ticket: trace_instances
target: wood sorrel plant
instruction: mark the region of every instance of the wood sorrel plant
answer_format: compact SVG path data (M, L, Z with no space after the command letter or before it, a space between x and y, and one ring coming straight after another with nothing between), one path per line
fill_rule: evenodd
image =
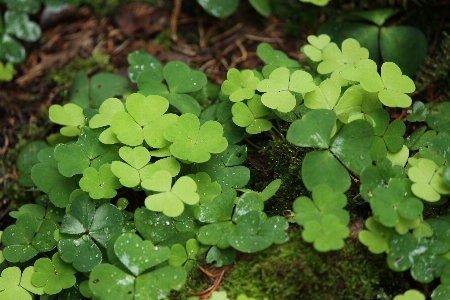
M447 102L428 109L422 104L414 105L409 121L426 121L426 125L404 139L405 125L401 120L391 121L383 106L410 107L412 100L407 94L415 90L414 84L394 63L384 62L379 73L367 50L354 39L346 39L340 47L322 35L308 37L309 44L301 49L308 59L306 66L265 44L258 46L257 54L267 65L257 70L230 69L215 101L203 110L199 103L202 92L207 90L206 75L180 62L170 62L164 66L153 57L141 51L129 54L129 77L138 87L138 92L129 94L124 102L116 97L97 102L74 92L71 103L50 107L50 120L63 125L61 135L70 139L50 147L40 142L34 148L26 147L21 158L23 182L42 191L35 204L27 204L11 214L18 221L3 231L2 274L0 281L0 296L20 295L21 299L31 299L31 294L100 299L164 299L170 291L182 289L190 270L196 267L198 257L205 253L207 262L219 266L232 264L237 252L253 253L288 240L286 218L279 216L268 217L264 211L264 203L275 194L282 183L278 178L260 192L247 189L251 171L243 165L247 156L246 138L287 124L286 140L293 144L310 150L302 161L301 182L312 194L299 196L293 203L294 220L303 228L302 237L319 251L339 250L349 235L346 192L352 184L351 177L357 179L361 197L370 204L372 216L365 221L366 229L359 233L359 240L374 253L387 253L387 264L392 270L403 271L409 269L416 280L425 283L440 277L441 283L432 294L432 299L448 299L449 295L450 218L446 215L424 220L423 211L426 206L442 204L450 193L450 141ZM28 170L32 180L25 178Z

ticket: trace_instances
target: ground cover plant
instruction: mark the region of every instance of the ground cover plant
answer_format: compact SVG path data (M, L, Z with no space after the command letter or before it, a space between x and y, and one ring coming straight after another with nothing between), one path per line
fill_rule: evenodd
M260 256L264 263L259 265L263 273L278 262L263 254L278 252L280 265L289 269L291 255L304 255L300 261L323 254L335 259L362 256L355 243L361 243L379 260L386 259L385 267L398 272L406 271L418 283L429 284L430 290L397 287L396 294L352 292L357 281L349 281L340 297L396 299L448 299L449 244L448 234L450 226L446 208L450 188L448 102L431 105L411 101L416 84L393 62L379 64L369 59L370 52L352 38L336 44L328 35L309 35L307 44L300 49L308 61L300 62L262 42L255 51L262 62L254 69L230 68L220 87L214 87L204 72L193 69L181 61L162 62L142 50L128 54L128 78L136 87L128 87L128 79L116 74L100 73L89 79L83 72L75 76L68 103L49 107L49 120L61 126L59 134L50 134L46 140L33 142L23 149L17 163L20 183L34 192L34 203L26 204L10 214L16 221L0 233L3 249L0 253L0 295L5 298L80 299L142 298L147 299L186 299L185 287L194 281L200 263L214 264L220 271L213 286L191 296L214 299L258 299L273 295L276 285L269 291L252 283L240 287L224 284L223 291L215 291L229 266L240 260L243 253ZM277 161L296 173L297 177L277 176L260 181L250 169L252 151L277 153L279 147L288 149L288 157L280 156ZM396 108L410 109L406 119L417 129L408 131L402 119L390 119L390 112ZM361 206L365 207L363 230L352 234L355 215ZM295 199L286 199L279 194L283 189L296 190ZM234 283L239 282L249 269L240 269L237 263ZM279 297L289 299L292 288L275 292ZM282 201L286 206L284 211L273 207ZM295 286L297 277L284 274Z

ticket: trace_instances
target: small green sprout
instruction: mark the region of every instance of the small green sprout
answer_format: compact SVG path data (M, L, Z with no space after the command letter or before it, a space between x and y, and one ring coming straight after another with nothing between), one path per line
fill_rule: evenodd
M390 238L395 232L393 228L386 227L372 217L370 217L365 221L365 225L368 230L362 230L358 233L358 237L361 243L368 247L369 251L373 253L378 254L385 252L389 252L389 247L388 243Z
M141 185L143 188L157 193L148 196L145 200L145 204L147 208L153 211L162 212L167 216L174 217L180 216L184 209L184 203L191 205L198 203L200 197L197 192L197 186L194 180L187 176L182 176L172 185L172 176L168 171L162 170L154 173L152 177L143 181Z
M232 119L235 124L241 127L246 127L246 132L250 134L257 134L261 132L270 130L272 127L272 123L268 120L261 118L270 114L271 110L269 108L262 104L260 95L255 95L252 99L248 100L246 104L242 102L236 103L233 105L231 111L233 115Z
M310 59L314 62L319 62L323 60L323 49L327 46L329 45L331 40L329 36L324 34L322 34L318 36L310 35L307 38L308 43L309 41L309 45L306 45L301 48L302 52Z
M429 159L420 158L415 166L411 167L408 171L408 176L413 182L411 189L415 195L425 200L431 202L435 202L440 200L441 194L445 195L450 193L450 189L445 184L440 175L443 171L443 167L439 168L436 163Z
M117 193L116 189L120 188L122 186L118 179L111 170L111 164L104 164L97 170L92 167L86 168L83 172L83 176L79 182L80 188L84 191L88 192L90 197L93 199L100 199L104 198L109 199L115 197Z
M306 93L314 90L316 86L311 75L304 71L298 70L291 74L288 68L284 67L281 67L274 70L270 75L268 79L265 79L259 82L257 86L257 90L264 93L261 98L261 102L266 106L272 109L277 109L278 111L286 113L294 109L296 102L295 96L290 92L301 93Z

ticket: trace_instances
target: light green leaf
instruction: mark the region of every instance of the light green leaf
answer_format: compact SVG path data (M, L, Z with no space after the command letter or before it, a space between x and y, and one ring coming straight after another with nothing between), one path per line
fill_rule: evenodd
M111 170L111 164L105 164L100 167L98 171L94 168L90 167L85 169L83 173L83 177L79 181L80 188L89 193L90 197L94 199L99 199L104 198L109 199L114 197L117 193L116 189L120 188L122 186L119 181L119 179L115 176Z
M60 129L61 135L70 136L76 136L80 133L80 129L85 123L85 116L81 107L75 104L69 103L62 106L56 104L52 105L49 109L49 118L52 122L66 126Z
M317 87L312 91L306 94L304 100L305 106L311 109L333 109L337 102L339 98L341 91L341 87L338 81L331 79L326 79Z
M71 265L61 260L59 253L55 253L51 260L47 258L41 258L37 260L34 264L34 272L31 277L31 282L34 286L39 287L43 287L45 293L51 295L56 294L62 291L62 289L66 289L72 287L76 283L76 279L74 275L76 271Z
M227 73L227 80L224 81L221 87L223 93L230 96L230 100L233 102L237 102L242 101L245 99L251 99L255 94L256 87L260 81L254 74L252 70L246 70L240 71L232 67Z
M192 178L185 176L181 177L172 185L172 175L167 171L162 170L154 173L151 179L147 179L142 182L142 187L149 190L160 192L149 196L145 199L145 204L147 208L153 211L163 212L166 216L175 217L180 216L184 209L184 203L191 205L198 203L200 196L196 193L197 187L195 182Z
M0 298L7 300L12 299L29 300L33 299L31 295L20 285L21 275L21 271L19 267L9 267L4 269L1 274L0 281Z
M164 137L173 143L170 147L170 150L173 156L180 159L199 163L208 161L211 158L210 153L221 153L226 149L228 142L223 136L223 128L220 123L213 121L207 121L201 127L198 117L188 113L180 116L176 122L167 126L164 132Z

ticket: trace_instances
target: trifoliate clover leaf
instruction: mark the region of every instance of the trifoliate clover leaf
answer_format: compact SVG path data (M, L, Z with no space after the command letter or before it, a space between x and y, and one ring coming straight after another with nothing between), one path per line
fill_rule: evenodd
M126 163L120 161L116 161L112 162L111 166L111 170L114 175L119 178L120 183L124 186L129 187L135 187L142 181L150 178L155 172L160 170L161 168L154 164L149 164L151 156L148 150L144 147L140 146L133 148L125 146L119 149L119 155Z
M67 177L71 177L76 174L82 174L85 169L89 167L92 167L98 170L102 165L109 163L115 160L119 159L117 152L118 148L112 145L106 145L100 142L98 138L101 132L99 129L91 129L88 127L82 127L77 143L60 144L55 147L54 154L55 159L58 161L58 169L61 174Z
M425 295L424 295L420 292L418 290L414 290L413 289L406 291L404 294L398 295L394 297L394 300L426 300Z
M146 95L158 95L167 98L168 102L182 113L190 113L199 116L201 112L201 108L197 100L186 93L194 92L200 90L207 84L207 79L204 73L196 70L192 70L188 65L180 61L171 61L164 66L163 71L164 78L168 86L162 83L160 79L154 77L153 72L149 75L146 71L141 74L138 81L139 92Z
M153 271L135 277L127 273L115 266L108 264L101 264L93 269L89 278L89 288L96 297L107 300L123 299L128 300L136 299L142 297L142 299L156 300L166 296L172 290L180 290L186 281L186 271L182 268L176 268L169 266L163 267Z
M289 238L285 231L288 229L288 224L286 220L279 216L275 216L268 219L266 218L264 213L257 211L251 211L243 216L239 221L235 235L231 235L227 237L230 246L241 252L249 253L253 253L264 250L274 243L279 244L286 242Z
M229 299L226 291L214 291L208 299L209 300L230 300L230 297Z
M153 211L162 212L166 215L172 217L177 217L184 211L184 203L191 205L198 203L200 197L196 192L197 186L194 180L187 176L180 177L172 186L172 175L167 171L162 170L154 173L151 179L144 180L141 184L144 189L159 192L148 196L145 200L145 204L147 208Z
M258 57L268 65L271 65L277 67L298 68L302 66L299 62L289 58L284 52L278 50L274 50L270 44L266 43L260 43L257 48L257 53Z
M125 108L123 102L116 98L108 98L103 102L99 108L99 112L90 119L89 123L89 127L93 129L111 125L111 120L114 115L119 112L124 112Z
M5 247L3 250L3 254L6 259L11 262L23 262L27 261L35 256L40 252L46 252L56 248L56 241L53 236L54 231L58 229L58 225L53 220L45 220L38 223L38 222L35 216L28 213L23 213L17 219L16 224L8 226L3 232L1 241Z
M81 272L87 272L102 262L102 253L98 247L97 243L104 247L113 236L121 231L123 219L122 214L113 204L103 204L95 211L95 203L85 195L75 198L71 205L70 210L65 216L61 224L60 232L66 235L58 243L58 250L62 258L65 262L72 263L73 267Z
M336 115L333 111L326 109L315 109L317 110L312 110L305 114L302 119L297 120L292 123L289 128L286 137L289 142L297 146L306 147L323 148L325 149L329 147L332 132L336 123Z
M238 126L242 127L246 127L246 132L250 134L257 134L266 131L270 130L272 127L272 123L268 120L260 118L270 114L271 110L267 107L262 104L261 100L261 96L255 95L252 99L248 100L246 104L242 102L236 103L233 106L231 110L233 116L232 121Z
M376 166L370 165L364 168L360 175L361 186L360 184L360 193L364 200L369 201L373 197L375 188L386 186L392 178L407 178L403 167L398 166L394 165L387 159L382 160L378 161Z
M29 300L33 300L32 296L21 286L21 271L19 267L9 267L4 269L1 274L0 281L0 297L3 299L12 299Z
M402 74L401 70L395 63L389 62L384 62L381 68L381 78L383 82L385 89L379 92L379 98L382 103L387 106L396 107L394 106L403 107L409 107L412 101L410 97L404 93L411 93L415 91L415 86L413 81L407 76Z
M60 253L55 253L51 260L47 258L41 258L37 260L34 264L34 272L31 277L31 281L34 286L39 287L43 287L45 293L51 295L59 293L62 289L66 289L72 287L76 283L76 279L74 275L77 271L69 264L64 262L60 257Z
M302 179L306 188L311 191L318 186L324 184L329 186L337 192L344 192L351 186L350 177L347 171L337 159L328 151L315 151L307 154L304 159L302 165ZM316 167L320 165L320 170Z
M373 128L366 120L357 120L343 126L333 138L330 150L344 165L357 174L360 174L361 170L365 167L372 164L370 156L370 148L373 138Z
M157 213L150 210L146 208L137 208L134 214L134 217L136 228L140 235L146 239L151 241L155 244L159 244L161 242L170 238L179 232L176 229L176 222L171 218L161 213Z
M302 234L303 239L307 242L313 243L315 249L320 252L326 252L332 250L336 250L341 249L344 245L344 239L348 236L350 232L346 225L342 224L338 217L331 215L327 215L322 218L320 222L313 220L306 222L304 226L304 230Z
M393 227L400 222L400 217L408 219L415 219L420 216L423 210L423 203L418 199L414 197L405 197L406 192L400 179L392 179L387 187L379 187L373 190L373 196L370 200L370 205L374 215L380 223L387 227Z
M440 176L440 172L442 172L443 168L438 169L436 163L429 159L419 158L416 166L411 167L408 171L408 176L413 182L411 188L414 194L418 197L430 202L436 202L441 198L441 194L450 194L450 189L446 186L444 182Z
M191 239L186 242L186 247L180 244L174 244L170 250L171 254L169 258L169 265L174 267L178 267L182 266L189 267L188 261L192 261L195 260L198 253L200 249L200 245L196 239Z
M222 221L226 221L231 219L231 215L234 207L236 195L236 191L233 189L228 189L228 190L219 195L213 199L203 204L196 208L194 212L195 218L201 222L208 223L213 223Z
M150 240L143 240L137 235L133 233L124 233L115 240L114 247L114 252L125 267L133 274L137 276L143 273L147 270L169 259L171 252L168 247L155 247Z
M426 117L429 113L430 112L423 102L419 101L415 101L413 104L412 109L408 109L408 115L406 116L406 120L410 122L424 122L426 119Z
M199 173L188 175L188 176L192 178L195 182L197 186L197 193L198 193L200 197L199 202L201 204L208 202L212 200L221 193L222 189L220 185L216 182L212 182L210 177L207 173L203 172L197 172Z
M111 118L111 125L112 131L116 134L119 141L130 146L137 146L141 145L144 139L151 145L153 136L152 137L153 125L163 122L161 119L169 107L169 102L163 97L155 95L145 96L138 93L134 93L127 97L126 102L126 108L127 112L118 112Z
M62 106L56 104L52 105L49 109L49 119L53 122L65 126L60 129L60 133L65 136L76 136L80 133L80 129L85 123L85 116L81 107L73 103L69 103Z
M342 53L336 44L330 43L323 51L322 55L323 61L318 65L317 69L318 73L323 74L328 74L343 67L353 66L357 62L364 59L368 59L369 53L367 49L360 46L359 42L350 38L343 41L342 46Z
M376 161L382 159L387 155L388 151L392 153L397 153L402 149L404 142L403 136L406 130L406 126L404 124L401 120L394 120L389 126L389 115L386 110L380 108L375 110L370 116L372 117L376 124L374 128L374 132L375 136L373 142L371 146L371 156L372 160Z
M221 87L223 93L230 96L230 101L235 102L239 102L245 99L251 99L255 94L256 87L260 80L254 74L252 70L246 70L240 71L232 67L227 73L227 80L224 81Z
M389 247L388 243L390 238L395 232L393 228L389 228L383 225L372 217L370 217L365 221L365 225L368 230L362 230L358 233L358 237L361 243L368 247L369 251L375 254L379 254L385 252L387 253L389 251Z
M333 215L337 217L341 224L347 225L350 219L348 212L343 209L347 203L347 200L344 194L338 192L334 192L331 187L324 185L320 185L313 189L312 195L313 201L309 198L304 196L298 198L294 201L293 208L295 213L295 218L297 223L304 226L309 221L314 220L319 222L324 217L328 215Z
M304 100L305 106L311 109L333 109L337 102L341 93L341 87L339 84L339 82L333 79L326 79L317 87L312 91L306 94Z
M213 121L207 121L201 127L198 117L188 113L180 116L176 122L168 125L164 131L164 137L171 142L170 149L172 155L179 159L200 163L208 161L211 158L210 153L220 153L224 151L228 144L227 140L223 137L223 128L220 123Z
M310 35L307 37L307 41L308 41L310 45L306 45L301 49L304 54L310 59L315 62L319 62L322 61L323 55L322 57L322 52L325 47L330 43L330 38L327 34L322 34L318 36Z
M387 257L387 261L390 268L396 271L404 271L411 268L411 274L414 279L420 282L425 283L431 282L435 278L439 277L443 269L448 263L448 259L443 256L450 250L450 243L446 240L434 236L430 238L415 238L409 233L402 235L396 233L391 238L389 244L390 251ZM439 223L446 223L448 228L448 223L444 221Z
M219 154L215 154L211 156L211 159L204 163L200 164L194 164L191 169L193 173L200 172L205 172L210 176L212 181L217 182L221 185L223 191L232 188L241 188L248 184L250 177L250 171L247 167L240 165L247 159L247 149L245 145L240 146L236 145L229 145L225 151Z
M257 86L257 90L264 93L261 98L261 102L266 106L284 113L290 112L296 105L296 101L295 96L290 92L305 93L315 90L316 86L313 82L312 76L304 71L295 71L291 76L289 69L285 67L281 67L274 70L270 75L268 79L265 79L259 82Z
M111 164L104 164L97 170L92 167L86 168L83 172L83 176L79 182L80 188L84 191L88 192L90 197L94 199L100 199L104 198L109 199L115 197L117 193L116 189L120 188L122 186L118 179L111 170Z

